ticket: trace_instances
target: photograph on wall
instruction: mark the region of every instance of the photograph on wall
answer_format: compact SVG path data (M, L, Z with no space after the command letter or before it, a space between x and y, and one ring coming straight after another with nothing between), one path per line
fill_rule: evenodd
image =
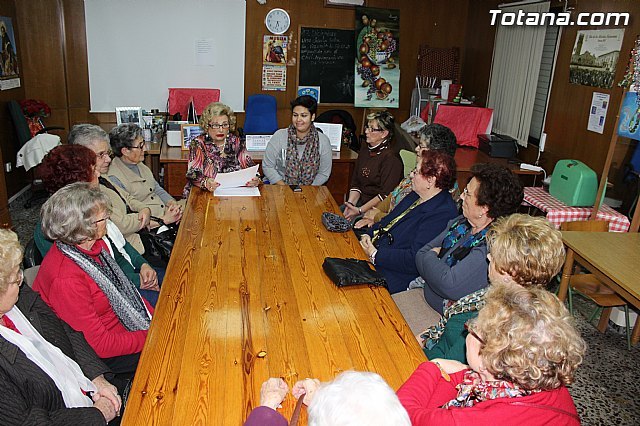
M571 57L569 79L569 83L604 88L611 88L612 86L624 35L624 29L606 29L604 30L586 30L578 31Z
M286 66L287 60L287 53L288 37L286 36L265 35L263 39L263 64L274 65L279 65Z
M618 132L619 136L625 137L637 140L640 140L640 100L637 92L630 91L626 93L623 104L620 110L620 114Z
M399 89L400 73L399 50L399 20L400 14L398 9L389 9L357 7L356 14L355 88L354 101L355 107L378 107L399 108Z
M2 43L0 54L0 78L5 79L19 77L19 72L18 57L16 48L15 37L11 18L7 17L0 17L0 35Z

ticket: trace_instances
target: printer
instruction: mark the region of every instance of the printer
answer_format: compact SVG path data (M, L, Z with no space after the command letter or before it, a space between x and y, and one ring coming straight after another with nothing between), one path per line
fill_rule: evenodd
M505 135L493 134L478 134L479 145L479 149L491 157L498 158L511 158L516 156L517 152L517 147L515 139Z
M557 162L552 175L549 190L550 195L551 195L569 206L593 206L595 201L598 188L598 183L596 173L583 163L577 160L565 159Z

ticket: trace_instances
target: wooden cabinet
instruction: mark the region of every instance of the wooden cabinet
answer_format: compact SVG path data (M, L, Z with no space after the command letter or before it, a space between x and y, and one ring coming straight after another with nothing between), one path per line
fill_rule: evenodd
M174 197L181 197L186 181L185 177L187 169L188 151L182 151L180 147L168 147L165 142L162 147L159 158L160 166L164 168L164 185L166 190ZM338 205L342 204L349 189L352 175L355 167L355 163L358 154L346 147L342 147L342 151L333 153L333 162L331 175L326 185ZM256 152L249 152L255 163L261 165L264 154L263 150Z

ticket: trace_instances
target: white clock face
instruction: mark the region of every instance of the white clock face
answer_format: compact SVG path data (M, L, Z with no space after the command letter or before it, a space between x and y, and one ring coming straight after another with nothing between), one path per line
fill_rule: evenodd
M288 13L284 9L276 8L269 11L265 19L265 24L267 28L271 33L276 34L282 34L286 32L290 26L290 18Z

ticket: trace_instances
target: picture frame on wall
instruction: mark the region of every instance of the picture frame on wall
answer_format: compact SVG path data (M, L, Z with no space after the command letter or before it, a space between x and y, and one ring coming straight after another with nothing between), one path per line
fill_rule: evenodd
M350 8L366 6L366 0L324 0L324 7L331 7Z
M181 147L183 151L188 151L191 141L198 136L204 132L204 131L199 124L181 124L181 132L182 142Z
M144 123L142 111L141 107L115 107L116 115L117 126L126 123L132 123L136 124L142 128L144 128Z

